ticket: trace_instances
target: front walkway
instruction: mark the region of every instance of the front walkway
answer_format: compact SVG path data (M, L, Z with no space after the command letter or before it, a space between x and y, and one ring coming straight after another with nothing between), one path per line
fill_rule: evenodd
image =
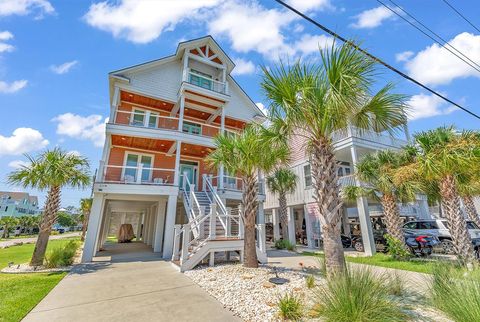
M68 275L27 315L24 321L207 321L240 321L211 297L191 280L173 267L171 263L161 260L160 255L152 252L150 248L141 243L113 244L106 246L107 250L101 253L101 257L96 257L93 263L79 265Z

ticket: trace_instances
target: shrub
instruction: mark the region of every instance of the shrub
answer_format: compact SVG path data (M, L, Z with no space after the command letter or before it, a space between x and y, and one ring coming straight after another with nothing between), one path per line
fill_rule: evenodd
M293 294L286 294L278 300L278 304L279 314L282 319L295 321L300 320L303 315L303 306L301 300Z
M394 258L394 259L403 260L409 259L411 256L411 254L402 242L396 238L390 235L386 234L385 233L384 237L386 241L388 254Z
M386 280L386 285L388 289L389 295L400 296L398 297L403 296L406 294L406 290L403 279L397 274L399 273L395 273L393 274L388 276Z
M59 232L55 230L54 230L50 232L50 235L59 235Z
M307 288L311 289L311 288L315 287L315 278L314 276L310 274L311 275L307 275L306 280L305 280Z
M48 268L55 268L72 265L76 252L80 245L78 241L72 240L63 245L64 246L54 248L53 250L46 254L45 259L47 269Z
M288 240L284 239L280 239L280 240L275 241L275 248L280 249L286 249L291 251L295 250L295 245L293 244Z
M318 288L316 292L316 304L315 309L317 317L322 317L325 321L346 322L362 322L373 321L378 322L403 321L408 320L408 316L403 311L400 303L390 296L388 287L385 283L385 277L374 275L369 270L363 269L356 269L351 272L336 275L329 279L326 285Z
M434 269L431 287L432 301L434 305L448 316L455 321L480 321L480 281L476 273L472 274L468 273L461 275L450 265L442 264L444 265L437 265Z

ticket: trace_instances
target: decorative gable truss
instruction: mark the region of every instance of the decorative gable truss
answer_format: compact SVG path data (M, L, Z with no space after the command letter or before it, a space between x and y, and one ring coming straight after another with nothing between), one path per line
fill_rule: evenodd
M218 58L217 54L212 50L211 49L209 45L203 45L205 46L195 48L190 50L190 53L201 57L206 60L208 60L216 63L222 65L222 61Z

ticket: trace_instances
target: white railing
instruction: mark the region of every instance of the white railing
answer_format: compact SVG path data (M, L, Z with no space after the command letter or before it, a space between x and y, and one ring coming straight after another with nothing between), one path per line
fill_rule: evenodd
M368 130L364 130L351 126L350 125L347 129L339 131L334 132L331 136L333 143L336 143L342 140L352 137L370 141L381 144L390 146L399 147L406 145L408 142L399 138L397 138L385 132L378 133L374 131Z
M228 95L228 83L215 80L214 79L201 74L197 73L189 68L184 70L183 77L183 81L196 86L202 88L223 94Z
M348 175L346 176L342 176L338 178L338 183L340 187L352 186L356 186L356 179L355 175Z
M173 185L175 171L174 169L160 168L146 167L141 164L137 166L128 166L106 165L101 160L100 163L98 174L96 178L96 182L111 183L136 184L161 185Z
M179 119L176 117L162 116L155 112L147 110L145 112L141 112L117 110L115 118L115 124L123 124L133 126L151 128L161 129L178 130Z

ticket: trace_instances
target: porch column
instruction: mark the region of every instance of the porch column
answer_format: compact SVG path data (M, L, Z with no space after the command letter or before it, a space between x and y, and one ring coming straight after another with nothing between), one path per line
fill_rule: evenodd
M162 239L164 230L164 218L166 205L166 201L165 200L161 200L160 202L159 200L157 207L155 235L155 239L154 246L153 245L154 252L158 252L157 253L162 251L163 241Z
M281 238L280 235L280 229L279 222L280 224L279 215L278 209L274 208L272 210L272 219L273 229L274 241L278 240Z
M139 213L139 215L137 227L136 237L136 241L140 241L141 237L142 229L142 221L143 213Z
M175 166L174 182L174 186L179 186L180 178L180 167L181 149L182 141L177 141L176 145Z
M185 102L185 98L183 93L182 92L180 99L180 106L179 115L178 130L181 131L183 130L183 122L184 116Z
M171 260L173 253L173 248L174 228L176 216L177 199L177 195L172 195L168 197L166 216L165 226L164 230L164 234L163 259Z
M292 244L296 244L295 231L295 224L293 207L289 207L287 208L288 220L288 239ZM284 238L286 237L285 235Z
M152 218L153 216L152 224L152 242L151 244L153 249L157 239L156 229L157 221L158 206L156 205L152 207Z
M313 240L313 232L311 219L309 214L307 210L306 204L304 204L304 209L303 209L306 226L307 243L307 247L309 248L313 248L314 243Z
M147 245L151 246L153 242L153 236L155 221L155 216L152 207L150 207L149 210L149 222L148 229L149 233L147 243Z
M264 206L264 202L259 202L258 205L257 223L260 224L265 224L265 219Z
M91 262L95 252L98 236L99 238L100 226L103 215L105 204L104 195L96 193L93 199L91 212L88 225L88 229L86 235L83 252L82 259L82 263Z
M357 200L357 206L360 225L362 237L362 241L364 246L364 251L367 256L372 256L376 251L374 238L372 226L369 211L367 198L363 197L359 197ZM351 145L351 155L354 167L356 168L356 166L359 160L358 159L356 151L355 146ZM361 185L360 181L356 178L356 185L359 186Z
M350 226L349 222L348 211L347 207L344 206L342 209L342 220L343 230L345 235L350 236L351 232Z

